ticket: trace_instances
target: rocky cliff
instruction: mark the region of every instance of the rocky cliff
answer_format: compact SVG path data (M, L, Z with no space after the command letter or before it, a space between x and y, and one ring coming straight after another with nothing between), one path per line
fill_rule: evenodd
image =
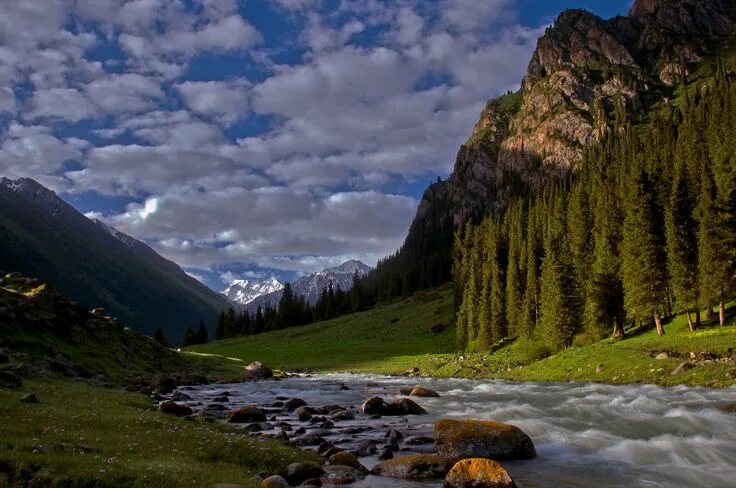
M736 2L729 0L636 0L629 15L606 20L582 10L564 11L540 39L530 62L519 92L491 100L482 112L470 138L460 149L452 175L445 181L435 184L427 190L417 213L416 221L449 212L456 226L473 217L481 217L504 205L510 195L532 191L539 182L575 167L581 161L584 149L609 134L618 122L629 120L650 107L671 97L676 87L691 75L698 62L716 52L736 31ZM434 208L438 203L445 206L441 213ZM422 227L415 222L410 232Z

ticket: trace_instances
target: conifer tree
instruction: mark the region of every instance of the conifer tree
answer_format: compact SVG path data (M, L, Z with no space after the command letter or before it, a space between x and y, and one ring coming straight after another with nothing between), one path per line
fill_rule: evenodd
M625 306L630 318L642 321L654 320L658 335L664 335L661 312L665 296L666 284L666 260L661 225L663 217L657 203L657 198L654 192L654 183L644 169L636 171L629 189L629 196L626 207L623 236L623 260L622 264Z
M197 339L196 334L191 326L187 328L183 336L181 346L186 347L197 344Z
M158 327L155 331L153 337L154 340L160 344L164 346L168 347L168 342L166 338L165 334L162 328Z
M219 315L215 331L215 340L220 340L225 338L226 330L226 316L224 311L221 311Z
M200 320L198 328L196 334L196 339L198 344L204 344L208 342L208 331L205 325L204 320Z
M710 307L715 303L719 308L719 322L721 326L725 325L725 309L726 289L730 271L725 261L723 253L728 251L723 246L725 240L723 234L724 227L721 214L716 207L717 198L715 185L709 170L705 167L701 182L701 192L698 203L699 232L698 237L698 263L700 282L700 293L702 301Z

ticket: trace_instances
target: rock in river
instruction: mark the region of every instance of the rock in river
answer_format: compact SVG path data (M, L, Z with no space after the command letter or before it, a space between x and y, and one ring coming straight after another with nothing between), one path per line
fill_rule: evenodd
M530 459L536 456L536 451L533 443L529 436L516 426L491 421L442 419L435 422L435 441L438 454L452 459L477 458L486 458L498 460L507 460Z
M435 479L444 478L453 466L453 461L445 457L437 455L411 455L407 456L402 456L378 463L371 472L374 475L408 479Z
M441 397L438 393L433 390L419 386L415 386L409 393L409 396L421 397L425 397L429 398L434 397Z
M289 484L283 477L276 475L268 477L261 482L261 488L288 488Z
M447 488L516 488L516 486L511 478L504 468L498 463L487 459L476 458L472 459L466 459L455 464L446 477L444 487Z
M415 402L409 399L404 398L395 400L390 403L386 403L381 397L372 397L365 401L358 412L368 415L382 415L389 416L412 415L423 415L428 413L424 409Z
M166 401L160 405L161 412L178 416L188 416L192 414L192 409L187 406L179 404L173 401Z
M243 371L243 375L247 378L252 379L267 379L273 377L273 373L271 369L266 366L262 363L257 361L252 363L245 367Z
M285 468L285 478L291 486L296 486L311 478L318 478L324 474L323 470L319 465L311 463L292 463Z
M231 423L247 423L264 422L267 420L263 411L256 407L244 407L228 413L228 421Z

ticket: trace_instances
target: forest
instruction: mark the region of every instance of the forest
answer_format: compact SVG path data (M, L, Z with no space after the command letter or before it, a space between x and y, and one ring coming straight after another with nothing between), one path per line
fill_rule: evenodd
M691 330L700 327L703 320L712 319L724 326L727 306L736 289L736 164L733 145L736 140L736 81L719 62L710 83L685 88L677 99L650 112L647 120L632 124L624 106L617 107L610 133L600 144L587 150L582 163L562 177L549 178L529 197L519 197L510 202L505 210L476 224L469 223L456 232L452 272L458 309L457 328L460 349L482 352L504 338L520 338L554 353L573 344L584 345L609 336L622 337L632 329L655 327L660 335L666 334L666 321L676 313L687 313Z

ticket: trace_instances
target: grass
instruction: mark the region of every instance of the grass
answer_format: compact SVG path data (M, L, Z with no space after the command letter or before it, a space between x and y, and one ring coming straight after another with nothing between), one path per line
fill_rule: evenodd
M219 483L232 483L252 487L260 486L255 477L260 471L279 472L291 462L317 461L313 456L276 442L259 440L227 425L197 421L193 422L159 413L147 398L142 395L95 387L78 382L56 380L52 381L28 381L23 390L9 391L0 390L0 486L94 487L171 487L212 486ZM32 391L40 398L40 404L21 403L19 399L23 393Z
M685 316L678 316L666 326L666 336L659 338L654 330L647 330L618 341L608 339L583 347L573 347L541 360L534 353L534 346L520 340L491 354L457 353L455 345L455 327L451 325L439 334L430 332L434 325L454 323L451 290L446 288L419 294L409 299L373 310L299 328L266 333L256 336L226 340L193 347L193 351L213 356L239 359L245 363L258 360L282 369L320 371L348 371L387 374L400 374L409 369L418 368L420 375L440 377L495 378L519 381L590 381L614 383L650 383L670 386L679 385L726 387L736 383L736 359L729 361L698 362L696 367L677 375L670 374L675 368L688 360L690 353L711 353L721 358L732 356L736 343L736 328L732 324L724 328L708 325L694 332L689 331ZM668 359L654 359L660 352L668 352Z

